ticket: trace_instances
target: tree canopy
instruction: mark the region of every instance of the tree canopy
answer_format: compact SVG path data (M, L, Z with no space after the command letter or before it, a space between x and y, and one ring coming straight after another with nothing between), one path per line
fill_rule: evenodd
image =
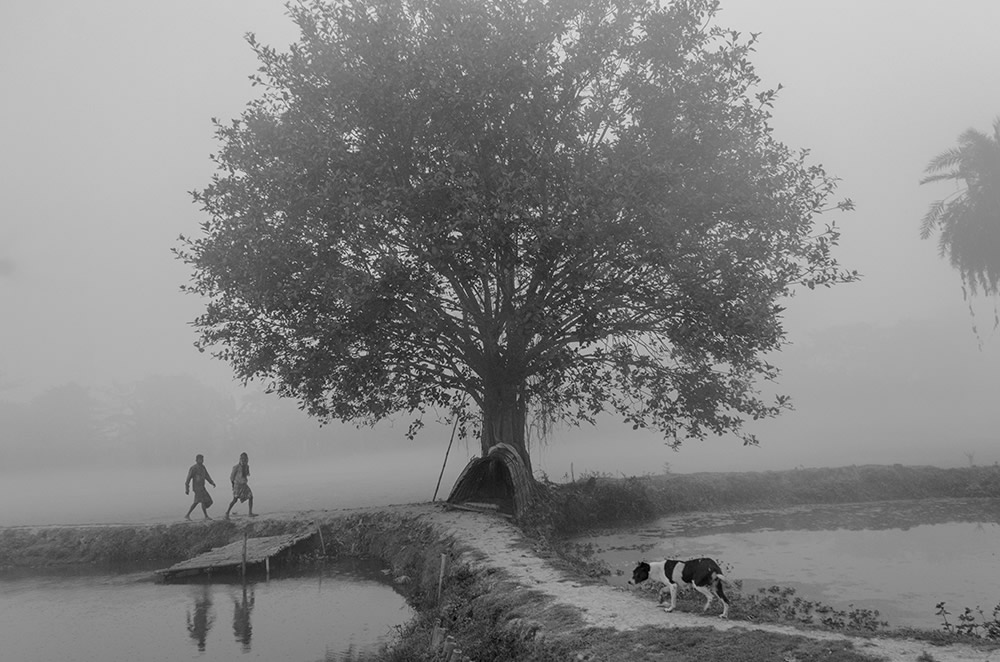
M815 217L831 206L835 182L802 151L793 151L772 137L769 111L778 91L763 88L749 59L757 38L715 26L717 3L704 0L400 0L338 0L289 6L302 38L284 52L248 39L261 64L253 82L263 91L235 121L217 123L217 172L207 187L193 194L207 216L199 236L183 238L175 253L193 270L188 290L206 299L206 309L195 321L200 346L229 363L243 380L263 380L319 418L371 423L401 411L413 416L415 430L431 412L459 420L480 438L484 450L505 441L527 457L524 428L532 415L579 424L611 411L635 428L655 428L675 448L684 438L731 432L754 444L743 422L777 414L788 401L762 397L757 383L779 375L764 355L785 343L782 301L801 287L829 286L855 279L831 255L839 232Z
M992 136L971 128L959 135L958 145L935 156L927 166L921 184L940 181L954 181L957 190L950 196L933 202L924 216L921 227L921 237L926 239L939 230L939 255L948 257L952 266L959 271L964 286L974 295L981 291L988 296L1000 293L1000 193L1000 116L994 121Z

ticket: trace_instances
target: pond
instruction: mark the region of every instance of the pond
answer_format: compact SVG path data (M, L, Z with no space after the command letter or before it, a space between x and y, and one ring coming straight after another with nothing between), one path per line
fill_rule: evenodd
M383 577L375 563L351 561L308 572L278 571L268 580L250 577L245 585L238 579L155 584L149 571L107 575L67 572L15 576L9 572L0 576L0 638L4 660L24 662L67 660L112 662L198 660L206 662L238 660L287 660L291 662L345 662L374 651L391 636L394 628L412 619L413 611Z
M798 597L824 603L839 610L877 609L891 627L906 626L937 630L942 624L934 606L943 600L952 614L979 605L988 615L1000 600L1000 499L937 499L929 500L830 505L714 513L692 513L664 518L645 526L574 538L572 542L594 545L596 556L612 568L611 585L625 585L637 560L709 556L717 559L730 580L742 580L745 594L775 585L794 588Z

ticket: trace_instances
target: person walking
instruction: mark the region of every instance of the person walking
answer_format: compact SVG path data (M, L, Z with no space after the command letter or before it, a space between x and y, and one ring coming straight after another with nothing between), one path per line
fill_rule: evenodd
M231 510L237 501L244 502L248 502L249 516L254 518L256 515L253 511L253 494L248 484L248 480L250 473L247 453L244 452L240 454L239 462L232 469L230 478L233 490L233 498L226 511L225 518L229 519Z
M214 502L206 487L206 482L216 487L215 483L204 464L204 458L202 454L197 454L195 464L190 467L185 483L185 494L190 494L190 487L194 488L194 500L184 518L190 520L191 513L200 503L205 519L212 519L208 514L207 510Z

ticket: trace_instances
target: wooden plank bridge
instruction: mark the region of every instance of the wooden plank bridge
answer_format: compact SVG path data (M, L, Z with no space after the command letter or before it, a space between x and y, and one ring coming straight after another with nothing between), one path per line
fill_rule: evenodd
M254 538L248 538L245 534L243 539L209 551L165 569L154 571L165 579L182 573L191 574L201 572L210 573L215 570L237 566L244 568L252 564L264 562L269 575L271 557L316 534L317 529L300 533Z

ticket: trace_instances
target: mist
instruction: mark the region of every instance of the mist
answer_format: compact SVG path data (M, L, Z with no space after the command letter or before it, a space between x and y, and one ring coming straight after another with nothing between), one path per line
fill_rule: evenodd
M228 366L194 348L193 321L204 304L178 290L190 276L171 254L180 234L197 235L201 214L188 195L211 177L212 117L235 118L255 93L248 80L257 67L244 33L283 50L297 35L279 2L259 0L141 4L119 0L79 3L59 0L47 3L7 3L0 7L0 74L11 99L0 110L0 497L11 506L0 525L179 518L190 501L181 491L187 469L199 452L221 487L212 493L224 506L228 471L241 451L249 452L261 512L430 500L451 438L451 428L433 421L411 441L403 415L368 429L345 424L321 426L291 403L235 381ZM605 416L596 427L559 426L545 439L531 439L536 472L556 481L589 473L617 475L674 472L767 470L858 464L992 465L1000 460L996 434L1000 353L995 300L965 299L958 275L939 257L936 242L919 240L919 223L928 205L950 191L918 186L925 164L969 127L985 130L1000 112L995 66L1000 60L1000 4L986 0L953 4L899 2L723 2L719 24L761 35L754 62L766 86L783 85L772 120L778 139L805 149L842 182L837 197L852 197L858 210L836 218L843 232L837 258L864 276L858 283L802 294L784 303L789 346L771 358L784 371L780 383L763 387L793 396L794 411L749 426L761 444L747 447L733 437L686 441L675 453L657 437ZM455 439L441 486L445 496L461 467L478 452L478 442Z

